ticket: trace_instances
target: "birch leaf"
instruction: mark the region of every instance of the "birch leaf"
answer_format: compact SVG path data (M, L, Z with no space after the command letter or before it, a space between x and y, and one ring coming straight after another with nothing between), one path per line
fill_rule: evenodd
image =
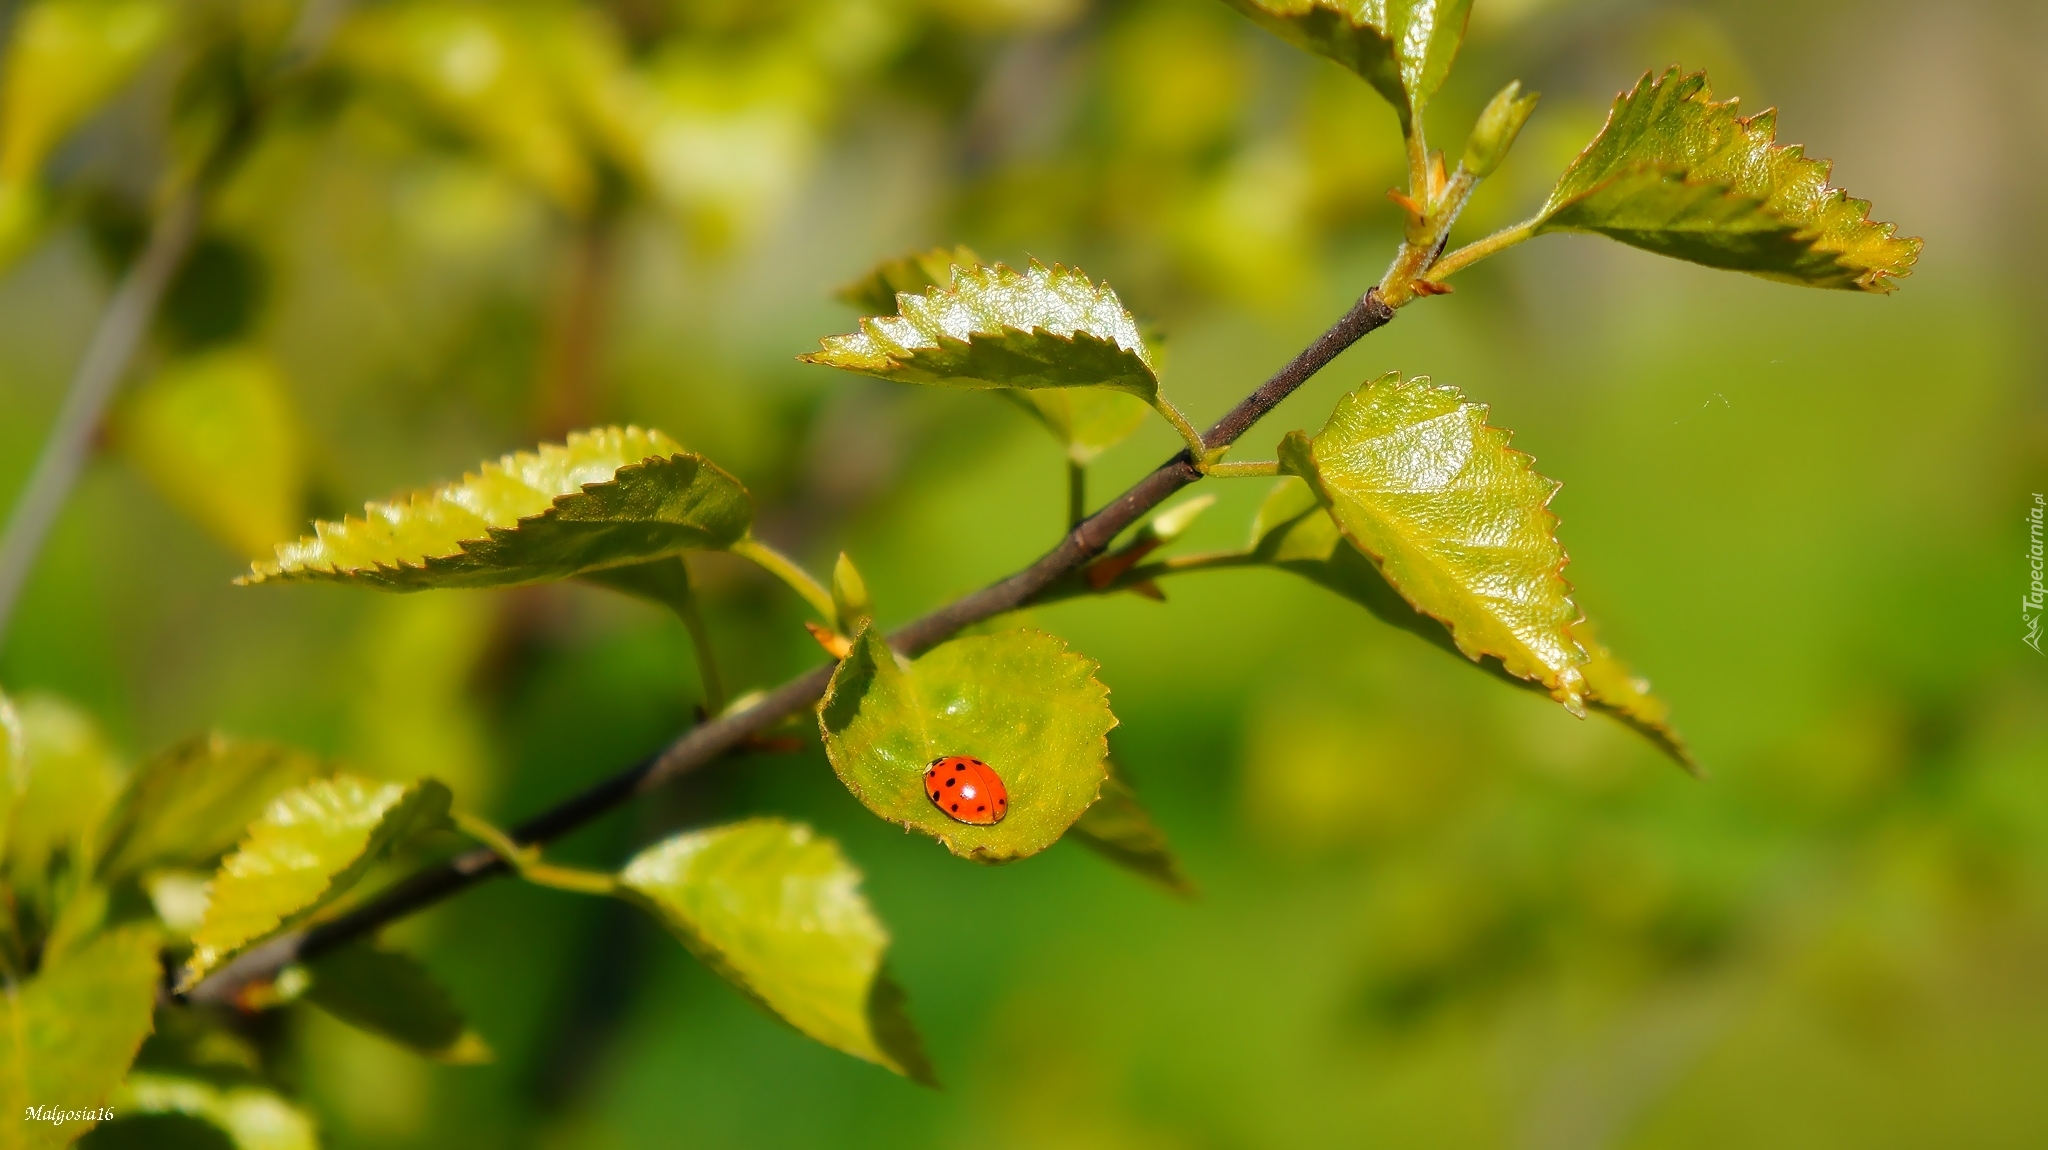
M1014 400L1041 423L1060 443L1073 462L1084 466L1140 429L1152 411L1142 400L1123 392L1097 388L1007 390L1002 394Z
M1338 62L1364 78L1396 108L1406 135L1449 73L1466 28L1472 0L1226 0L1232 6L1288 43Z
M1193 896L1196 892L1161 830L1134 791L1115 769L1109 770L1100 795L1070 830L1078 842L1110 861L1180 896Z
M834 297L863 312L880 315L896 311L898 293L922 293L932 288L950 286L958 269L972 269L982 266L980 256L963 244L907 254L882 261L863 276L836 291Z
M462 1064L490 1061L491 1051L468 1026L443 985L412 956L364 942L323 954L308 963L311 982L303 997L349 1025L374 1033L438 1061Z
M661 432L629 427L574 433L564 444L508 455L455 483L368 506L363 516L316 524L315 535L278 547L276 562L256 563L242 583L282 580L332 580L395 590L509 586L556 580L700 549L723 549L744 536L751 522L752 501L740 482L701 456L686 452Z
M214 880L206 915L193 937L194 948L179 989L188 989L243 948L306 920L347 892L399 841L445 823L450 797L446 787L431 778L406 786L342 774L308 783L278 796L252 825L238 850L224 860Z
M824 1044L931 1085L933 1078L915 1031L903 1009L903 996L884 969L889 936L859 890L861 877L832 840L814 835L808 827L776 819L756 819L676 836L642 851L619 874L623 890L657 916L700 959L749 997L800 1032Z
M1486 407L1465 401L1456 389L1391 373L1340 399L1326 426L1311 440L1296 431L1281 446L1282 469L1306 478L1346 539L1363 553L1415 609L1446 623L1459 650L1475 661L1491 655L1513 676L1539 682L1576 714L1583 709L1585 654L1569 631L1580 615L1561 572L1568 558L1555 536L1556 518L1546 506L1559 485L1535 471L1531 458L1508 447L1509 433L1486 424Z
M193 1140L193 1145L229 1145L235 1150L318 1150L317 1130L311 1116L271 1089L249 1084L222 1085L200 1078L140 1070L130 1076L111 1099L116 1120L100 1129L101 1135L128 1135L93 1142L93 1150L102 1145L140 1146L161 1144L148 1133L152 1122L175 1116L201 1123L219 1133L210 1141Z
M131 925L102 934L0 995L0 1114L4 1114L6 1134L0 1136L0 1145L26 1148L63 1147L84 1132L81 1124L30 1121L26 1113L30 1105L59 1110L92 1110L106 1103L149 1033L161 971L155 930Z
M906 668L872 627L863 629L836 671L818 710L828 757L846 787L878 817L936 837L956 855L986 862L1006 861L1034 854L1055 842L1096 799L1107 772L1107 732L1117 724L1093 661L1070 651L1062 640L1043 632L1022 629L952 640L929 651ZM1007 814L990 826L959 822L937 808L924 791L924 774L934 761L954 754L980 759L995 770L1008 792Z
M1895 236L1895 225L1870 220L1870 204L1829 185L1831 163L1806 157L1801 146L1775 144L1775 110L1745 118L1737 115L1737 101L1714 102L1704 73L1684 74L1675 66L1654 79L1647 72L1632 90L1617 97L1605 126L1562 176L1533 223L1535 232L1574 231L1600 233L1637 247L1697 263L1809 286L1886 293L1915 263L1922 241Z
M971 388L1052 388L1097 386L1127 392L1149 403L1157 396L1158 382L1152 359L1133 318L1109 287L1096 285L1078 271L1033 262L1022 272L1001 265L957 270L952 284L897 297L900 315L863 318L858 332L824 339L821 350L798 357L804 361L904 382Z
M159 867L188 867L208 864L234 845L244 830L278 794L317 775L323 766L317 757L281 745L233 739L217 734L188 739L145 761L133 774L105 824L98 873L107 881Z

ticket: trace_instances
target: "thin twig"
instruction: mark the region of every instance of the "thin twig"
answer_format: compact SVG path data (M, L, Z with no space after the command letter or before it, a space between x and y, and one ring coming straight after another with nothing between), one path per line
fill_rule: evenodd
M826 664L785 683L747 707L693 727L658 754L574 796L510 831L518 845L543 843L564 835L620 804L734 752L770 726L814 704L822 696L834 669ZM891 645L908 656L927 649L969 625L1015 609L1103 551L1116 536L1177 491L1202 477L1189 450L1184 449L1074 528L1053 549L1025 569L928 614L890 636ZM326 923L281 935L233 960L188 992L189 1000L228 1001L246 984L272 977L284 965L337 948L509 868L494 851L479 848L406 877L356 909ZM1370 291L1340 319L1269 380L1218 420L1203 438L1209 451L1229 445L1288 395L1357 340L1389 322L1395 313Z
M107 407L136 354L170 282L193 240L199 215L198 196L189 185L176 192L157 217L145 249L126 272L106 307L74 376L62 408L28 482L8 520L4 538L0 538L0 641L4 641L13 612L42 546L82 470Z

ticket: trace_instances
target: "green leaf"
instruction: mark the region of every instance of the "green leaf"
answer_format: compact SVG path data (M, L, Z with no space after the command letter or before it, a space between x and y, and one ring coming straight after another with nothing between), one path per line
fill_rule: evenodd
M865 581L847 554L841 551L834 566L831 589L836 624L843 632L852 632L866 623L873 616L873 605Z
M907 254L880 262L861 278L838 289L836 298L863 312L874 314L888 314L898 309L898 293L921 293L931 288L950 286L958 269L972 269L982 266L981 257L963 244Z
M658 432L629 427L574 433L565 444L505 456L454 484L414 493L398 501L368 505L364 516L316 524L316 535L279 547L276 563L256 563L242 583L272 580L333 580L393 590L509 586L556 580L699 549L721 549L744 537L751 522L752 501L737 479Z
M1232 6L1288 43L1334 60L1360 75L1396 107L1405 135L1447 77L1463 37L1472 0L1226 0Z
M1103 784L1100 796L1072 827L1072 835L1085 846L1113 862L1181 896L1191 896L1197 892L1152 817L1117 771L1111 769Z
M622 889L653 912L692 952L732 984L800 1032L824 1044L931 1085L934 1077L903 1007L903 996L884 968L888 936L859 890L861 877L832 840L815 836L808 827L775 819L753 819L731 825L674 836L639 853L620 873Z
M128 926L102 934L61 960L49 963L35 976L0 995L0 1136L0 1147L62 1147L85 1131L83 1121L60 1124L30 1120L26 1112L31 1105L57 1110L92 1110L104 1104L122 1078L149 1031L160 977L157 934L150 927Z
M100 878L111 881L158 867L204 866L235 845L247 824L263 812L280 792L311 779L323 766L318 758L285 746L234 739L214 734L187 739L150 759L134 772L105 825L99 863Z
M1447 624L1415 609L1393 589L1364 555L1346 543L1335 522L1302 480L1289 476L1278 482L1261 505L1252 527L1252 553L1259 561L1299 575L1365 607L1384 622L1412 633L1449 653L1461 654ZM1648 693L1648 683L1633 676L1619 659L1592 638L1592 627L1583 621L1572 626L1572 635L1588 653L1588 662L1581 667L1588 706L1611 715L1645 736L1691 773L1698 774L1698 765L1668 721L1668 705ZM1506 673L1497 658L1486 658L1478 666L1515 687L1544 692L1543 684Z
M1556 518L1546 506L1559 485L1536 472L1529 457L1508 447L1509 433L1486 424L1486 407L1464 401L1457 389L1391 373L1340 399L1326 426L1311 440L1296 431L1280 446L1283 470L1306 478L1344 535L1414 607L1448 625L1458 648L1473 661L1492 655L1515 677L1536 680L1575 713L1583 711L1585 653L1569 633L1580 614L1561 572L1568 558L1555 536Z
M304 453L298 422L275 364L251 348L234 348L207 353L172 364L133 395L118 418L116 436L124 452L166 500L242 556L262 555L300 523L306 482Z
M7 886L12 889L17 917L39 930L50 929L72 896L84 889L95 847L95 832L118 793L126 770L90 716L69 704L49 695L30 695L13 704L15 730L8 736L19 752L10 771L10 789L15 791L4 859Z
M194 948L179 989L188 989L245 947L305 920L351 889L394 844L418 832L445 825L451 795L441 783L427 778L411 785L376 783L343 773L329 778L316 780L278 796L252 825L238 850L224 860L214 880L205 919L193 936Z
M1063 640L1043 632L1024 629L955 639L928 652L905 668L872 626L855 637L852 652L841 662L818 709L826 749L836 773L855 796L881 818L936 837L957 855L988 863L1031 856L1055 842L1097 797L1107 770L1107 733L1117 724L1093 661L1068 650ZM923 775L933 761L953 754L979 758L996 770L1008 793L1008 813L999 823L983 826L957 822L935 806L923 790Z
M1534 231L1592 231L1640 248L1710 266L1748 272L1773 280L1829 288L1888 293L1915 263L1922 242L1895 237L1895 225L1872 222L1869 203L1828 185L1831 163L1806 158L1801 147L1775 145L1775 111L1740 118L1736 101L1713 102L1704 72L1684 75L1676 66L1654 80L1647 72L1633 90L1618 96L1604 128L1565 172L1534 221Z
M4 691L0 691L0 866L4 866L7 859L14 811L29 782L26 735L22 720L12 701Z
M375 1033L437 1060L456 1063L488 1062L491 1051L468 1027L443 985L411 956L365 943L349 946L317 957L308 964L311 982L303 997L350 1025Z
M1022 273L1003 265L959 270L951 285L899 297L900 315L863 318L860 332L824 339L821 351L799 356L801 360L904 382L972 388L1052 388L1098 386L1127 392L1151 403L1158 394L1157 376L1136 322L1109 287L1093 284L1081 272L1033 262Z
M1085 465L1130 436L1144 423L1152 411L1144 401L1123 392L1096 388L1061 388L1057 389L1010 390L1001 393L1026 409L1058 440L1073 463Z
M1460 165L1474 176L1484 178L1496 172L1540 99L1539 93L1522 94L1519 81L1510 81L1493 98L1482 112L1467 141Z
M221 1133L233 1150L317 1150L319 1142L312 1117L272 1090L256 1085L221 1086L202 1079L149 1071L137 1071L121 1086L111 1102L117 1119L100 1130L116 1138L95 1138L89 1147L111 1144L143 1146L156 1140L119 1141L120 1128L139 1117L181 1116L204 1123ZM194 1139L193 1146L221 1144Z

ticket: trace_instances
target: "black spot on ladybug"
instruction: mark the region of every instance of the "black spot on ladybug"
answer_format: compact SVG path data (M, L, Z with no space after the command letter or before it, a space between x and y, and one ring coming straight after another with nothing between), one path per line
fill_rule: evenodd
M951 805L951 810L956 812L959 810L959 806L958 802Z
M947 787L953 787L958 781L958 776L956 776L946 780L944 785Z
M987 808L985 805L978 805L976 808L977 812L985 812Z

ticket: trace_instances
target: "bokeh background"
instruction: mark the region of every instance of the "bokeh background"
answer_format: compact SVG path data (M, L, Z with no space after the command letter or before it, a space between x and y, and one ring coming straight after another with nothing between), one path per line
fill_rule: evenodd
M487 1067L441 1067L307 1013L274 1039L332 1146L701 1147L2034 1147L2048 1135L2048 663L2020 642L2029 494L2047 489L2048 8L2011 2L1479 0L1459 67L1430 121L1453 147L1493 88L1516 76L1546 96L1519 148L1468 214L1470 236L1525 212L1639 72L1681 61L1761 109L1927 250L1895 297L1814 292L1677 264L1593 238L1549 237L1480 267L1345 355L1251 437L1316 426L1340 391L1396 367L1463 387L1556 478L1571 576L1608 642L1653 679L1713 777L1696 783L1615 723L1577 720L1282 572L1190 576L1161 605L1127 597L1030 613L1100 662L1120 719L1113 747L1203 892L1177 901L1069 843L1017 866L976 868L868 817L811 750L728 763L568 841L563 858L605 865L672 828L771 810L804 818L847 843L896 939L892 958L946 1085L934 1093L812 1044L753 1010L631 909L498 883L393 930L445 978L499 1058ZM0 683L80 702L135 756L205 727L307 744L373 774L442 776L470 803L511 821L644 754L687 723L698 689L681 626L649 609L575 588L411 596L228 584L266 538L583 424L657 425L742 476L763 504L764 536L820 567L850 551L892 624L1034 558L1063 528L1062 455L1018 410L987 396L895 387L794 362L853 318L829 293L877 258L940 242L1082 265L1167 334L1167 387L1201 422L1247 391L1376 280L1396 238L1394 116L1360 81L1268 38L1216 0L620 0L607 6L367 4L310 105L273 124L211 211L202 245L37 569L0 659ZM0 280L0 500L20 489L157 173L178 63L158 61L51 160L76 201ZM568 11L662 97L637 171L522 76L534 47L504 29ZM716 635L739 686L769 685L816 662L794 598L740 564L705 558ZM1264 481L1223 483L1191 546L1238 544ZM1152 426L1094 466L1093 490L1114 492L1175 447ZM179 436L244 444L265 444L204 472Z

